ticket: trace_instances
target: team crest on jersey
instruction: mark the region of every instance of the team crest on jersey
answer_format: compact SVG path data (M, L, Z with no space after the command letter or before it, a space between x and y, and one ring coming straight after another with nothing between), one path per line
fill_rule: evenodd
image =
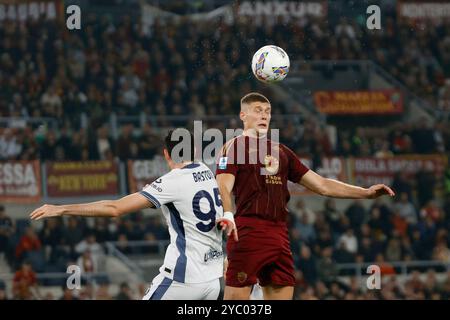
M273 174L272 175L277 173L279 168L279 161L275 157L268 155L266 155L264 161L265 168L269 174Z
M226 169L227 165L227 163L228 157L221 157L219 160L219 169Z
M245 282L247 278L247 274L244 272L239 272L237 275L237 280L241 283Z

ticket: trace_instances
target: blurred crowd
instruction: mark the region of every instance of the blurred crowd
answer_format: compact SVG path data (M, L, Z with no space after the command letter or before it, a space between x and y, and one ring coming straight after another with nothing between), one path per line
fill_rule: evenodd
M105 17L87 16L80 32L69 32L52 21L29 21L25 23L6 21L0 23L0 116L27 119L46 117L56 123L56 127L37 125L0 128L0 160L23 159L40 159L46 161L151 158L162 150L161 134L149 123L142 126L129 123L121 125L117 138L108 124L112 112L120 116L137 116L143 113L148 117L170 115L194 116L237 115L241 96L259 87L248 69L251 56L258 48L268 43L275 43L300 60L373 60L414 92L448 115L450 111L450 22L434 27L414 26L387 16L383 30L374 32L357 23L343 19L335 26L314 19L300 23L253 23L244 19L231 26L222 21L213 23L182 20L178 23L156 21L148 34L143 31L139 23L126 17L118 24ZM391 261L432 260L450 264L450 202L437 203L432 192L434 180L419 175L412 182L399 174L392 186L397 193L395 201L385 204L375 200L369 209L357 200L344 211L337 210L334 200L328 198L322 211L314 212L300 200L293 208L290 223L291 242L297 270L296 298L305 299L389 299L396 298L419 299L448 299L450 295L450 274L442 281L437 279L436 272L446 271L443 267L412 270L405 283L398 281L399 270ZM158 217L145 218L140 212L119 220L94 219L92 224L77 218L46 220L40 229L32 228L26 220L12 220L0 205L0 250L15 273L11 299L33 299L33 288L39 285L62 285L59 280L50 279L40 282L35 274L42 272L65 272L68 264L82 265L84 273L95 273L102 269L102 257L105 253L104 241L117 241L117 248L126 254L154 252L157 248L136 248L126 245L129 240L168 240L168 232ZM369 127L353 125L330 132L314 119L306 120L300 125L293 120L274 120L273 128L281 128L281 139L299 155L308 155L319 161L322 156L367 156L384 157L400 154L448 153L450 149L450 120L444 117L433 125L421 120L415 123L391 123L387 126ZM338 270L337 263L374 262L380 265L387 280L381 291L364 292L354 276L348 284L338 281L338 275L348 275L349 270ZM100 284L95 294L88 283L78 298L115 298L108 291L108 277L97 279ZM285 114L289 111L282 101L273 100L275 114ZM237 121L210 124L221 129L237 126ZM120 289L121 298L130 297L129 288L125 283ZM62 298L76 298L70 290L64 290ZM0 299L5 296L4 283L0 282ZM83 125L82 113L86 115L87 125ZM420 279L420 272L426 271L425 279Z
M292 58L310 60L373 60L402 82L413 92L430 100L433 106L448 107L448 85L445 80L450 78L450 21L436 27L410 25L386 16L385 27L381 30L371 31L354 21L348 21L344 18L336 25L329 25L325 19L304 21L300 23L253 23L251 19L243 19L230 26L223 21L212 22L183 20L179 23L155 21L149 33L145 33L140 23L126 17L119 23L114 23L105 16L97 17L92 15L83 20L83 29L79 32L69 32L52 21L29 21L23 24L6 20L0 24L0 82L1 86L0 115L27 117L49 116L58 118L62 125L77 119L73 116L85 111L93 123L103 120L113 111L121 115L134 115L144 111L147 115L194 115L237 114L239 97L256 87L256 83L250 71L249 62L254 51L268 43L275 43L286 50ZM276 111L283 114L282 105Z
M328 285L321 281L317 282L314 286L310 286L300 285L296 287L295 299L302 300L314 300L318 299L325 300L446 300L450 299L450 271L441 280L432 268L431 269L425 272L414 271L403 279L395 275L386 275L381 283L380 290L364 290L360 288L365 285L364 280L362 284L357 277L351 277L348 283L339 282L337 281L329 283Z
M450 200L440 204L430 197L421 205L412 194L408 182L399 177L393 183L400 187L398 194L392 202L386 203L377 199L368 208L361 200L355 200L344 210L338 210L334 199L325 199L323 210L311 210L300 197L294 199L288 221L297 279L297 298L335 298L339 299L350 298L400 298L429 299L450 297L450 284L448 279L442 284L436 280L436 273L446 272L450 261ZM75 264L81 267L83 275L91 274L98 284L108 286L109 280L108 275L102 275L106 241L114 241L117 249L128 255L138 254L161 253L161 249L155 240L168 241L168 233L166 227L159 216L145 216L141 213L135 213L124 219L117 220L96 218L91 220L72 217L67 219L57 218L45 220L41 228L32 227L27 219L13 221L0 206L0 248L13 270L17 270L13 285L14 298L32 298L32 291L21 288L22 277L26 277L27 288L37 285L36 272L65 272L68 265ZM391 276L389 284L376 294L366 293L361 284L355 292L354 278L350 284L339 280L341 276L355 276L355 267L345 268L338 267L347 263L361 263L361 274L367 274L363 263L374 263L379 266L384 280ZM410 266L405 269L409 274L407 283L395 280L395 275L399 275L405 270L395 262L431 261L435 264L428 266ZM63 285L66 279L44 279L38 284L46 286ZM154 245L142 247L129 246L129 241L145 240ZM433 282L418 279L418 274L426 272Z
M73 265L79 266L82 276L83 285L88 284L106 287L110 285L110 278L105 272L106 265L105 257L107 253L106 242L110 241L115 243L115 247L124 254L157 254L162 251L158 241L168 242L169 236L167 229L160 217L151 216L146 218L142 213L136 213L124 219L114 220L98 218L92 219L84 219L73 217L66 219L59 218L46 220L40 228L31 225L29 219L20 219L14 220L6 214L4 206L0 205L0 257L4 257L10 268L15 271L12 290L13 299L28 299L40 297L34 288L39 288L39 285L46 286L65 286L66 278L48 278L38 281L37 274L42 273L66 273L68 266ZM147 241L151 244L141 247L129 246L129 241L138 241L141 240ZM0 278L0 291L2 282Z
M143 31L139 23L125 17L117 24L106 18L89 15L83 22L83 29L78 32L69 32L52 21L4 22L0 23L0 117L18 117L25 119L36 117L50 117L56 124L55 128L36 125L8 129L0 131L0 158L5 159L82 159L146 157L153 154L159 143L154 127L126 124L119 128L119 137L113 136L107 124L112 113L122 116L145 115L150 120L152 116L173 115L195 116L198 120L207 115L237 115L240 96L258 87L250 71L248 62L256 49L269 42L276 43L297 59L314 60L327 60L370 59L377 63L402 82L413 92L427 99L433 107L449 111L450 75L450 26L448 22L437 27L412 25L386 17L386 28L376 32L369 31L356 22L343 19L335 26L313 19L299 23L256 23L243 19L230 26L222 22L194 22L186 20L164 23L156 20L148 34ZM287 143L297 151L317 156L333 154L346 155L384 155L403 153L425 153L449 151L450 134L447 117L434 124L428 124L422 120L415 123L392 123L377 129L359 126L355 123L343 126L330 138L318 123L309 119L301 127L294 121L284 120L273 125L280 128ZM286 114L287 108L283 102L273 98L274 114ZM217 126L233 126L225 120ZM87 115L84 126L81 114Z
M414 123L397 123L388 128L378 127L350 127L337 130L327 130L331 126L325 126L313 119L309 119L301 125L289 120L273 120L272 127L280 130L280 140L300 156L306 156L319 159L325 156L362 157L376 157L381 158L395 155L416 154L448 154L450 150L450 126L445 122L438 122L433 126L429 125L424 119ZM28 160L39 159L43 161L87 160L103 160L150 159L162 152L164 130L154 128L150 124L146 124L141 128L131 123L127 123L120 127L118 136L114 138L108 123L103 123L94 128L81 129L76 131L69 128L58 130L38 128L34 131L31 127L21 128L0 128L0 160ZM221 129L224 133L225 128L238 128L237 121L230 121L229 124L226 120L221 123L207 123L212 127Z

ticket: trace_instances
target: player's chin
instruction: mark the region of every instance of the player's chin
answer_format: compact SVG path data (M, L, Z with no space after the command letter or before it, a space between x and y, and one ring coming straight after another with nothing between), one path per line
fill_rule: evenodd
M261 125L256 127L256 131L257 131L259 135L266 135L268 131L268 127L266 126Z

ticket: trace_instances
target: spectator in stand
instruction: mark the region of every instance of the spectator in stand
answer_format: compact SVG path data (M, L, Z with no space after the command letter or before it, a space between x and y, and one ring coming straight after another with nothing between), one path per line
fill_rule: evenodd
M76 265L79 266L82 274L85 275L98 272L98 263L94 256L91 253L89 249L86 249L80 256L77 260Z
M307 207L302 199L299 199L296 204L295 208L293 210L293 214L297 217L295 218L300 219L301 219L305 214L307 218L306 218L309 224L313 224L315 223L316 215L311 209Z
M35 231L32 227L27 227L24 234L21 238L19 242L16 247L15 254L17 261L22 261L28 252L37 251L41 249L42 245L40 240L37 235Z
M349 228L348 228L344 234L342 234L338 241L338 246L339 246L344 243L344 247L346 251L347 251L353 255L357 253L358 249L358 240L354 234L354 233L353 229Z
M327 198L324 203L324 208L323 213L327 222L330 226L333 231L338 229L339 223L340 222L342 217L343 217L343 213L339 210L336 207L336 201L332 198Z
M346 216L349 218L350 222L352 228L356 230L360 229L361 225L366 221L367 217L367 212L362 203L363 202L359 200L355 200L346 211Z
M0 301L4 301L9 300L6 292L6 287L5 283L1 280L0 281Z
M113 300L113 298L110 293L109 290L109 283L106 281L105 281L99 285L95 296L95 300Z
M124 282L120 284L120 290L116 297L115 296L115 300L134 300L131 290L129 286L126 282Z
M63 293L60 299L58 300L66 300L70 301L75 300L80 300L75 296L74 291L74 290L69 288L64 284L62 287L62 291Z
M78 218L76 217L68 217L67 222L67 224L63 230L63 237L66 241L67 244L72 247L79 243L83 240L85 229Z
M418 222L417 212L414 206L408 199L408 195L406 192L402 192L401 194L400 192L400 200L393 205L393 210L398 212L401 217L405 219L408 223L409 224L414 225Z
M86 236L84 240L83 240L74 247L76 253L82 256L80 262L85 263L87 269L92 271L92 272L104 270L104 262L105 264L104 256L104 252L102 246L96 241L96 237L94 231ZM86 252L89 252L89 254L85 255Z
M19 140L17 136L12 129L7 128L2 131L0 137L0 160L15 160L19 156L23 149L23 147Z
M25 300L30 300L39 298L39 293L37 280L36 275L31 266L26 260L21 266L20 270L16 271L13 280L13 286L12 290L14 299Z
M316 283L318 275L317 276L316 260L314 256L312 254L310 248L306 245L302 245L300 250L300 257L297 262L297 267L303 274L304 278L306 281L308 285L313 285Z
M42 229L39 234L39 238L42 244L42 245L46 246L55 247L61 242L62 236L61 219L50 219L45 221Z
M102 124L97 130L95 139L90 147L90 154L93 159L102 160L108 160L110 154L114 154L114 143L112 139L109 135L108 125Z
M9 238L11 237L15 230L14 224L12 219L8 216L7 216L5 212L5 208L1 203L0 206L0 253L6 253L7 247L9 242Z
M298 221L294 224L294 228L298 229L300 233L300 239L306 242L307 243L313 243L316 237L316 232L313 226L310 222L307 213L303 212L303 213L300 218L300 221Z
M447 243L443 241L439 241L435 247L434 247L432 256L433 260L439 261L446 264L450 263L450 250L448 247Z
M428 201L424 207L420 210L420 216L425 219L430 218L435 222L436 222L440 221L443 215L442 210L441 208L437 206L435 201Z
M338 270L337 269L336 264L332 257L333 250L332 247L325 247L321 252L321 257L318 261L317 266L318 279L319 279L325 283L329 283L335 280L338 274Z
M378 253L375 259L376 266L377 265L378 265L380 269L380 272L382 276L395 274L396 272L393 266L389 263L385 261L385 258L383 254L382 253Z

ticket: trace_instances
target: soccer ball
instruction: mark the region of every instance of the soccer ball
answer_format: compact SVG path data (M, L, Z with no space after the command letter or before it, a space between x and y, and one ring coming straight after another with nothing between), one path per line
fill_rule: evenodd
M281 48L274 45L268 45L259 49L254 55L252 61L252 69L253 73L257 79L265 83L270 83L282 81L287 75L289 71L290 63L289 57L285 51Z

